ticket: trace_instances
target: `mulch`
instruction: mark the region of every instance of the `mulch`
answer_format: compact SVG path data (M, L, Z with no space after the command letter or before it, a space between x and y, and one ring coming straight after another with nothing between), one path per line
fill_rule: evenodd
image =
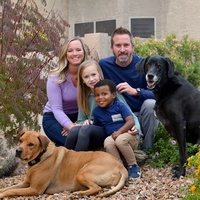
M65 200L83 200L87 199L92 200L108 200L106 199L113 200L161 200L159 199L168 200L178 200L184 197L187 191L189 186L193 183L192 173L193 173L192 169L187 169L187 173L185 177L182 177L178 179L172 179L171 166L167 166L163 168L153 168L147 163L141 166L142 175L140 179L134 180L130 180L124 188L118 192L111 196L102 198L98 198L94 196L86 197L88 196L81 197L73 194L73 193L66 191L52 195L45 195L47 194L36 196L16 197L6 198L4 199L27 200L48 200L46 199ZM23 180L24 175L27 168L27 166L23 164L19 164L18 168L16 170L11 177L5 177L0 179L0 188L7 187L18 183ZM104 187L104 191L108 190Z

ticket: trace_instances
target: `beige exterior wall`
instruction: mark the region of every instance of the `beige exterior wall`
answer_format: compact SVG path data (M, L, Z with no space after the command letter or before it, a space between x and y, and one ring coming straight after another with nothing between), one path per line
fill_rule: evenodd
M46 0L47 4L45 8L47 10L53 9L56 13L62 16L70 24L70 28L67 30L66 37L70 37L74 36L74 23L92 22L116 19L116 27L122 26L130 30L130 18L136 18L151 17L155 18L155 38L162 39L171 33L175 33L179 39L184 35L188 33L190 38L200 39L200 16L199 12L200 8L200 0L128 0ZM104 34L95 33L97 34L86 34L84 40L88 46L93 48L98 52L100 58L112 54L109 47L110 43L109 37ZM40 10L43 11L43 7L40 0L36 0L38 3Z
M165 38L165 36L173 32L179 37L185 34L189 34L192 38L200 39L200 16L199 12L200 8L200 0L134 0L46 0L47 4L46 8L49 9L53 8L57 12L64 18L68 21L71 26L68 34L70 37L74 35L73 24L75 23L97 21L112 19L117 19L117 27L122 26L130 29L130 18L135 17L155 17L155 21L156 35L157 38ZM41 0L36 1L41 2Z
M130 29L130 18L135 17L155 17L155 21L156 35L157 38L165 38L165 36L173 32L179 37L185 34L189 34L190 36L200 40L200 16L199 12L200 8L200 0L139 0L100 0L68 0L66 4L68 8L68 21L71 25L69 36L71 36L74 34L73 25L74 23L83 22L98 21L112 19L117 19L117 26L123 26ZM63 2L63 0L60 1Z

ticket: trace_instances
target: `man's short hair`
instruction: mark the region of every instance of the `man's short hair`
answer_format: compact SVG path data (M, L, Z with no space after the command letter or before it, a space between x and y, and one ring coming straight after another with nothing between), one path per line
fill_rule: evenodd
M130 36L130 40L132 45L134 45L133 36L131 32L129 30L122 27L118 27L120 28L115 29L112 34L111 37L111 45L112 47L114 43L113 39L114 35L121 35L126 34Z

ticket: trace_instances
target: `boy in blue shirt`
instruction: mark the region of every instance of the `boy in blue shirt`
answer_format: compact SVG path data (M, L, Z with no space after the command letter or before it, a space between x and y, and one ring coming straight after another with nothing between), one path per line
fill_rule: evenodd
M94 109L93 114L94 119L93 123L94 125L103 126L107 135L107 137L104 142L104 147L106 151L114 156L121 161L120 152L125 159L127 163L128 167L129 178L140 178L141 174L140 168L137 164L136 159L134 154L134 150L137 149L139 142L139 137L138 133L134 134L129 130L135 125L133 116L130 111L125 104L121 102L116 99L116 85L111 80L105 79L96 83L94 87L94 92L95 100L98 106Z

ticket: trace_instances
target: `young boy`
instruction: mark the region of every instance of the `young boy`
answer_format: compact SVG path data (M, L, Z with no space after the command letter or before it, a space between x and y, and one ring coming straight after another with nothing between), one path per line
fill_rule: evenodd
M128 131L135 125L134 120L130 110L126 106L126 105L116 99L116 85L111 80L105 79L96 83L94 87L94 92L95 100L98 106L94 109L93 114L94 119L93 123L94 125L103 126L107 135L107 137L104 142L104 147L106 151L111 154L117 158L121 161L120 153L124 157L127 163L128 167L129 178L140 178L141 174L140 168L137 164L136 159L134 154L134 150L137 149L139 141L139 134L132 134Z

